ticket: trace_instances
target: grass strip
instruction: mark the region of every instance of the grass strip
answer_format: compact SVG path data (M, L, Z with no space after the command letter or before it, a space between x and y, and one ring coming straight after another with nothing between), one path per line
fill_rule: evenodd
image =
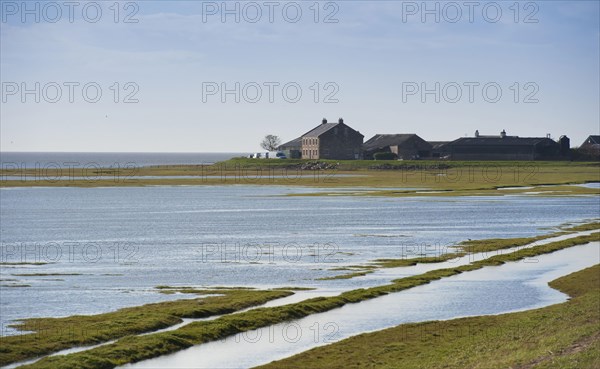
M343 293L337 296L312 298L298 303L268 308L259 308L237 314L227 315L211 321L194 322L176 330L143 336L128 336L114 343L78 353L62 356L48 357L23 368L77 368L81 369L102 368L111 368L128 363L140 361L171 353L199 344L217 340L239 333L268 326L334 309L349 303L355 303L413 287L430 283L432 281L489 266L494 266L552 252L577 245L600 240L600 231L590 235L577 237L493 257L455 268L439 269L415 276L398 279L387 285L364 289L359 289Z
M81 273L20 273L16 274L11 274L14 276L33 277L38 276L44 277L45 276L79 276L84 275Z
M457 247L461 250L470 253L475 253L496 251L514 247L524 246L536 242L551 238L578 232L596 230L600 229L600 222L596 220L592 222L568 227L561 227L561 231L548 234L530 237L506 239L500 238L496 239L476 240L470 240L461 242Z
M11 326L19 330L35 332L21 335L0 337L0 366L35 358L73 347L93 345L132 335L149 332L171 326L182 322L182 318L200 318L229 313L265 303L271 300L288 296L294 293L287 291L266 291L239 289L209 290L185 289L177 292L201 295L218 293L221 295L156 303L122 309L104 314L76 316L61 318L32 318Z
M364 276L373 272L373 270L366 270L362 271L356 271L351 273L339 275L328 277L317 278L316 280L331 280L350 279L355 277L359 277Z
M288 358L258 367L262 369L287 369L324 367L334 369L373 368L455 369L472 368L541 368L594 369L600 367L600 264L550 282L550 286L572 296L567 302L538 309L506 314L407 324L375 332L362 334L330 345L318 347Z
M413 266L419 264L440 263L471 254L497 251L515 247L528 245L538 241L573 233L600 229L600 223L597 219L587 223L575 225L558 227L562 230L560 231L537 236L517 238L501 238L478 240L472 240L464 241L457 245L459 252L450 253L446 253L434 256L395 259L391 258L385 259L376 259L371 264L365 265L360 265L347 268L345 270L355 270L351 273L328 277L321 278L317 280L349 279L355 277L360 277L372 272L378 268L392 268ZM341 270L345 268L335 268L334 270ZM362 271L354 271L357 269L362 269Z
M232 184L302 186L337 188L335 187L369 187L374 190L386 188L399 188L399 190L352 193L345 196L466 196L515 194L531 191L548 192L542 196L582 194L598 194L600 190L568 186L576 183L600 182L600 163L495 161L491 162L391 161L321 161L329 166L333 165L336 169L321 170L301 169L313 166L309 160L275 160L233 159L210 166L191 165L187 166L144 167L117 173L106 170L95 172L72 173L64 168L45 171L43 177L36 169L14 170L0 170L1 177L10 176L30 176L39 180L0 180L0 187L30 187L34 186L79 187L133 186L160 185L223 185ZM421 193L400 190L403 188L419 188L452 192L442 193ZM531 190L522 187L542 185L566 185L560 188L538 188ZM179 175L194 176L194 178L160 178L162 176L175 176ZM302 196L327 196L327 193L315 194L305 194ZM497 188L516 187L498 192ZM159 178L142 178L138 176L158 176ZM81 176L91 179L73 178ZM354 176L335 176L341 174Z
M458 252L454 253L448 253L436 256L419 257L415 258L395 259L376 259L374 262L377 267L382 268L389 268L404 267L413 266L420 263L424 264L435 263L439 263L461 257L466 255L466 252Z

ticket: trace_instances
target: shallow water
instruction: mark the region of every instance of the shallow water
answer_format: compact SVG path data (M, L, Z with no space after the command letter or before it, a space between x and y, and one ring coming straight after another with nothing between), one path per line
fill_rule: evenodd
M590 183L580 184L576 186L586 187L584 188L589 188L600 189L600 182L592 182Z
M404 323L448 319L469 316L496 314L536 308L566 301L568 296L549 287L546 283L559 277L596 264L600 262L600 243L594 243L575 247L540 256L534 260L508 263L497 267L489 267L436 281L429 284L356 304L350 304L340 308L294 321L248 332L225 339L197 346L169 355L121 367L130 368L247 368L284 358L309 349L343 339L360 333L388 328Z
M160 165L192 165L209 164L241 156L246 156L246 153L147 153L125 152L121 153L115 152L5 152L0 152L0 162L2 169L16 171L29 168L53 169L57 167L70 168L93 168L100 167L107 168L114 167L118 165L122 168L128 166L142 167Z
M465 256L438 263L421 263L411 266L395 268L378 269L372 273L357 278L373 280L377 280L379 285L389 284L394 279L425 273L431 270L456 267L492 257L496 255L511 253L520 250L584 235L588 235L596 231L583 231L576 233L554 237L532 243L526 245L513 247L493 252L486 252L470 254ZM339 295L343 290L338 287L337 289L326 289L322 288L311 290L300 290L289 296L283 298L272 300L264 304L247 308L231 314L237 314L250 310L263 307L272 307L295 303L311 298L331 296ZM194 322L212 320L220 318L223 315L216 315L205 318L184 318L181 323L162 329L138 335L141 336L175 330ZM59 351L49 356L64 355L84 351L97 347L110 344L116 341L109 341L98 345L75 347ZM30 360L12 364L1 369L11 369L21 365L34 363L41 358ZM528 263L537 262L537 258L529 258L522 262ZM204 298L209 295L203 295Z
M161 176L153 175L138 175L131 177L121 174L121 176L116 178L110 175L101 176L91 175L86 177L82 176L59 175L55 176L29 175L8 175L4 174L0 177L0 181L32 182L47 183L59 183L66 184L70 181L87 181L91 183L98 181L107 181L116 180L118 184L120 182L134 183L138 180L149 179L195 179L199 180L208 179L219 179L232 182L237 181L241 182L274 179L287 179L291 181L303 178L314 178L316 181L325 182L329 179L349 177L362 177L366 175L354 174L317 173L311 174L301 174L291 173L288 175L279 175L267 172L263 173L259 173L240 175L205 175L201 174L195 175L165 175Z
M279 196L291 193L307 193L323 190L303 187L217 186L82 188L22 188L0 189L0 263L49 262L47 265L0 265L0 321L4 334L16 334L5 326L20 318L102 313L123 307L174 299L182 296L158 294L153 288L158 285L193 286L243 286L260 287L306 286L333 291L372 286L382 283L375 278L320 281L316 279L347 273L332 268L365 263L376 258L396 258L435 255L449 251L448 246L466 239L531 236L549 232L548 228L567 222L575 222L598 217L598 198L529 198L518 196L463 198L297 197ZM41 276L40 273L61 275Z

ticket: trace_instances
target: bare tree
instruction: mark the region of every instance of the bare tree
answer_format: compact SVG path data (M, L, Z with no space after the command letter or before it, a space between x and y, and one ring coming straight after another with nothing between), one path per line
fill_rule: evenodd
M262 141L260 145L262 148L268 151L274 151L281 145L281 141L279 137L274 135L266 135Z

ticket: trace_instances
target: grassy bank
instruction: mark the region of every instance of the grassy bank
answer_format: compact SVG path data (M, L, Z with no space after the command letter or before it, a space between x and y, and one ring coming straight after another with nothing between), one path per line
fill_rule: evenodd
M321 297L283 306L268 308L259 308L249 311L226 316L210 321L194 322L176 330L143 336L128 336L114 343L89 350L64 356L48 357L24 368L111 368L131 362L135 362L156 357L181 350L191 346L220 339L238 333L308 316L312 314L331 310L349 303L355 303L428 283L435 280L488 266L493 266L555 251L576 245L600 240L600 231L588 236L582 236L497 256L460 267L435 270L419 275L395 280L390 284L378 287L350 291L334 297Z
M514 162L508 161L486 162L395 161L320 161L321 165L331 169L315 169L315 163L307 160L275 160L233 159L213 165L164 166L127 169L50 169L42 171L30 169L22 170L0 170L0 178L7 176L37 178L37 181L1 180L0 187L48 186L73 187L171 185L221 185L234 184L304 186L332 188L345 187L365 187L382 190L370 195L391 196L441 196L445 193L420 193L414 190L402 190L402 188L419 188L440 191L455 191L461 195L510 194L528 192L543 192L548 195L597 194L599 190L570 186L568 184L600 181L600 163L574 162ZM498 191L497 188L547 185L548 184L566 185L555 189L543 187L528 190L517 188ZM195 178L160 178L168 176L192 176ZM140 176L158 176L159 178L140 178ZM399 188L387 192L384 188Z
M528 245L540 241L560 236L579 232L596 230L600 229L600 221L594 220L591 222L575 225L568 225L560 226L560 231L550 233L531 237L513 238L502 238L464 241L453 247L459 251L453 252L447 252L437 255L412 258L389 259L377 259L368 264L330 269L333 271L342 270L351 272L349 273L328 277L320 278L319 280L349 279L366 275L380 268L392 268L413 266L419 264L424 264L439 263L453 259L476 253L497 252L510 248Z
M565 225L558 227L562 230L556 232L532 237L515 238L507 239L503 238L479 240L470 240L461 242L458 246L459 249L468 253L474 253L498 251L514 247L522 246L551 238L583 231L591 231L600 229L600 219L596 219L591 222L575 225Z
M266 291L239 289L209 290L185 289L177 292L200 295L217 294L221 296L210 296L150 304L123 309L103 314L67 317L63 318L40 318L28 319L12 327L19 330L35 332L16 336L0 337L0 366L38 357L72 347L93 345L128 336L152 331L168 327L182 322L181 318L200 318L230 313L261 304L274 299L292 295L290 291ZM161 289L161 291L174 291L169 289Z
M550 286L571 296L570 300L564 303L539 309L516 313L413 324L407 324L376 332L363 334L329 345L313 349L292 357L259 367L265 369L324 368L443 368L447 369L482 368L551 368L594 369L600 367L600 265L551 281Z

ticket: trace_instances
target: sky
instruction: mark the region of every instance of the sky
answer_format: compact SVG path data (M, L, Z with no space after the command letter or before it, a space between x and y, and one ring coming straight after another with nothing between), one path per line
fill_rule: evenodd
M251 152L259 149L261 138L272 133L286 142L317 126L324 117L333 122L339 118L368 138L379 133L415 133L429 141L447 141L475 133L497 134L504 129L510 135L531 137L568 135L575 147L591 134L600 134L600 10L598 1L475 1L469 2L375 1L219 2L205 1L63 1L0 1L0 79L3 85L0 118L0 151L172 152Z

